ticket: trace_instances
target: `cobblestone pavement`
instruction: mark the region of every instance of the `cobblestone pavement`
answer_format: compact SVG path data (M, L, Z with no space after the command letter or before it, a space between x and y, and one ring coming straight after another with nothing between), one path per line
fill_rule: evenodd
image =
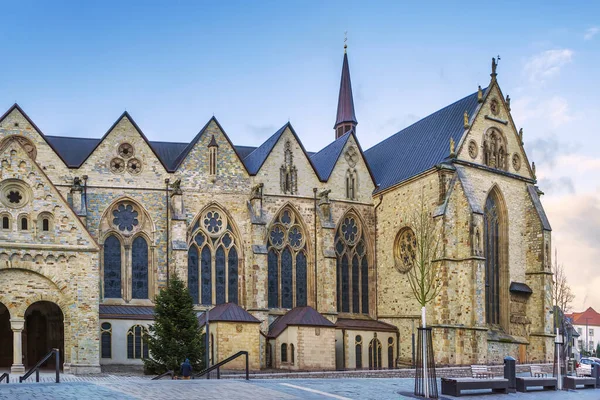
M48 383L0 384L0 399L63 399L67 400L74 399L92 400L101 399L141 399L145 400L164 399L234 399L238 400L301 399L315 400L320 399L363 399L368 400L411 399L414 381L410 379L272 379L244 381L236 380L151 381L145 378L133 377L100 376L92 377L74 377L85 381L70 381L69 376L65 376L60 384ZM587 389L578 391L517 393L508 395L496 394L485 394L479 395L475 392L464 398L491 400L497 399L518 400L557 400L561 399L570 400L580 399L585 400L600 399L600 390ZM443 396L442 399L455 399L450 396Z

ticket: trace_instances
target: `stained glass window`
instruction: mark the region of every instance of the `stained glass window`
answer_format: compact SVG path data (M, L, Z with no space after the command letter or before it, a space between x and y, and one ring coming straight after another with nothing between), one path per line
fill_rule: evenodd
M113 212L113 224L117 226L120 231L126 231L130 232L139 224L138 217L138 213L131 204L127 204L121 203Z
M300 218L290 207L286 207L278 214L270 228L268 238L268 304L270 308L290 308L307 305L307 273L308 269L307 262L307 251L306 236L300 222Z
M137 299L148 299L148 246L146 240L140 236L133 241L132 248L132 298Z
M121 243L113 234L104 241L104 298L121 298Z
M232 226L228 222L226 215L222 210L211 208L202 215L194 224L188 251L188 287L196 304L199 302L206 305L230 302L238 303L238 273L239 259L236 240ZM200 261L198 266L198 255L200 255Z
M101 358L112 358L112 328L110 323L101 323Z
M146 328L140 325L133 325L127 333L127 359L137 359L148 358L148 346L146 338L147 333Z
M287 345L288 344L285 343L281 344L281 362L287 362L288 359L287 354Z
M495 195L493 194L487 198L485 206L484 219L485 251L485 280L486 312L486 321L490 324L500 324L500 273L499 250L499 238L500 222L497 201Z
M368 268L369 253L365 239L365 234L357 216L352 213L348 213L341 221L336 232L334 246L336 254L336 272L337 308L338 312L369 313L369 266Z
M362 337L358 334L355 339L355 361L356 369L362 369Z

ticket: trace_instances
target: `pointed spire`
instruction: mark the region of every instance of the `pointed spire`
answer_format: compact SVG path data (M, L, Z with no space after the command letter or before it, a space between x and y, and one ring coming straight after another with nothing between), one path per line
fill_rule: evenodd
M353 128L356 133L356 128L357 122L355 114L353 98L350 75L347 55L346 51L347 45L343 44L345 49L343 63L338 101L337 118L334 127L336 134L336 139L342 136L348 131Z

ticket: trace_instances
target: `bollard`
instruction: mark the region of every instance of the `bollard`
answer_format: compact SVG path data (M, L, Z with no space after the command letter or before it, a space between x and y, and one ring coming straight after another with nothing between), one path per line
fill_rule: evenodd
M516 393L516 359L510 356L504 357L504 378L509 380L508 391L510 393Z

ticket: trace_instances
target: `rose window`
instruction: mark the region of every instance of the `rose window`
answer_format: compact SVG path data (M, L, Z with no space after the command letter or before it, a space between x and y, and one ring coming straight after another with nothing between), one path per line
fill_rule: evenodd
M404 228L399 234L396 240L395 252L396 264L397 267L400 272L407 272L413 265L415 261L417 247L416 238L413 231L409 228Z
M127 168L129 173L134 174L138 174L141 170L142 166L141 161L135 158L131 158L127 163Z
M124 158L127 159L133 156L134 152L133 146L131 144L127 143L123 143L119 146L118 151L119 155Z
M124 171L125 167L125 161L119 158L113 158L111 161L110 165L111 171L118 173L120 173Z
M223 218L218 211L210 211L205 214L204 220L203 218L204 228L207 230L209 234L214 235L219 234L223 228Z
M16 191L10 191L7 197L10 203L17 204L18 204L21 202L22 198L22 196L20 192Z
M271 242L273 245L278 247L282 245L284 240L285 234L281 226L274 226L271 231L270 234L270 238Z
M302 242L303 239L301 230L296 226L290 230L289 235L289 242L292 247L297 248L301 246Z
M343 236L346 242L350 244L354 244L358 237L358 227L354 218L345 218L342 224L341 228Z
M130 232L139 225L138 213L131 204L120 204L117 209L113 210L113 224L119 228L119 230L124 231Z

